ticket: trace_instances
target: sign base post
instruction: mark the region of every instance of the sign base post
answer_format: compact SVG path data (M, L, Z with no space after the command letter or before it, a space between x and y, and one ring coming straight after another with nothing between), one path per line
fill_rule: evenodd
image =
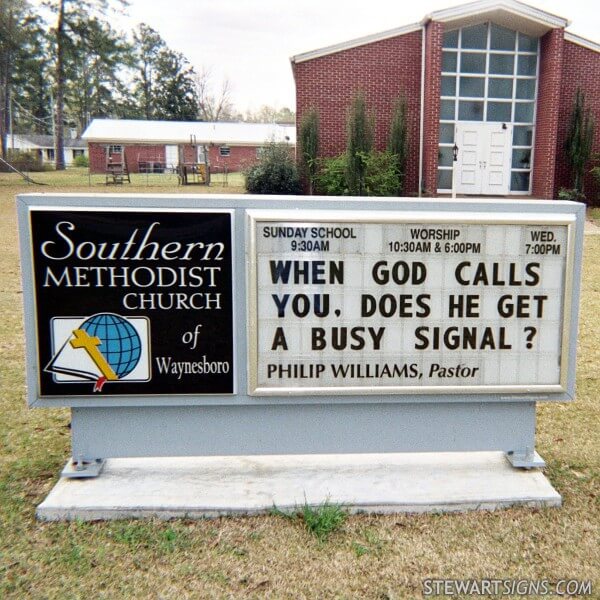
M87 459L71 457L61 472L61 477L71 479L91 478L99 476L104 468L107 460L101 459Z
M526 469L539 468L544 468L546 464L542 457L532 448L526 448L524 452L520 452L512 451L507 453L507 458L513 467Z

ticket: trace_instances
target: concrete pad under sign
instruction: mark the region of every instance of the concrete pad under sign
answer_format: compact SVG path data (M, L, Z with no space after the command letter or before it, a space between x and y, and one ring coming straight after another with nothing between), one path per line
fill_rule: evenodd
M501 452L473 452L469 453L428 453L329 455L108 459L101 476L90 479L61 479L36 511L40 520L95 520L154 517L166 519L265 513L272 509L291 510L306 503L316 505L327 501L344 504L350 512L393 513L415 513L449 511L490 510L517 505L532 507L561 506L561 497L540 471L514 469Z

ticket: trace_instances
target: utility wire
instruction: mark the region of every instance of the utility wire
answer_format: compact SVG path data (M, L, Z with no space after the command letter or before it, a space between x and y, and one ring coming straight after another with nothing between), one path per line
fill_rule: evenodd
M25 113L31 118L45 125L47 125L47 121L51 122L53 118L51 114L50 116L44 118L40 118L36 116L28 110L23 107L20 103L13 98L13 103L21 110Z

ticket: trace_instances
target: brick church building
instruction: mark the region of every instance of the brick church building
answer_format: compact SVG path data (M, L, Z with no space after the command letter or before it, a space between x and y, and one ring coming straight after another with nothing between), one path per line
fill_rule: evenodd
M576 91L581 88L597 122L593 151L600 151L600 45L566 31L570 21L514 0L483 0L431 13L421 22L297 55L291 59L296 85L298 127L305 112L314 106L320 116L320 152L324 157L337 155L345 150L347 110L357 89L364 91L369 109L376 113L375 145L380 151L386 146L394 100L401 94L407 98L410 148L404 194L449 194L455 172L457 193L484 196L530 195L537 198L556 198L561 187L573 187L563 148ZM589 173L584 183L588 200L598 199L600 188ZM453 146L458 145L457 162L453 165Z

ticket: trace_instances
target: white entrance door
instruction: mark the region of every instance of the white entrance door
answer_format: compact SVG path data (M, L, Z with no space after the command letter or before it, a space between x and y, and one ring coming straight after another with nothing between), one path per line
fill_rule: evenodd
M179 161L178 158L178 145L166 145L166 164L167 168L173 169L178 166Z
M460 194L491 195L505 195L509 192L511 152L512 126L507 124L484 122L458 122L456 125L455 138L458 149L458 159L455 165L456 191Z

